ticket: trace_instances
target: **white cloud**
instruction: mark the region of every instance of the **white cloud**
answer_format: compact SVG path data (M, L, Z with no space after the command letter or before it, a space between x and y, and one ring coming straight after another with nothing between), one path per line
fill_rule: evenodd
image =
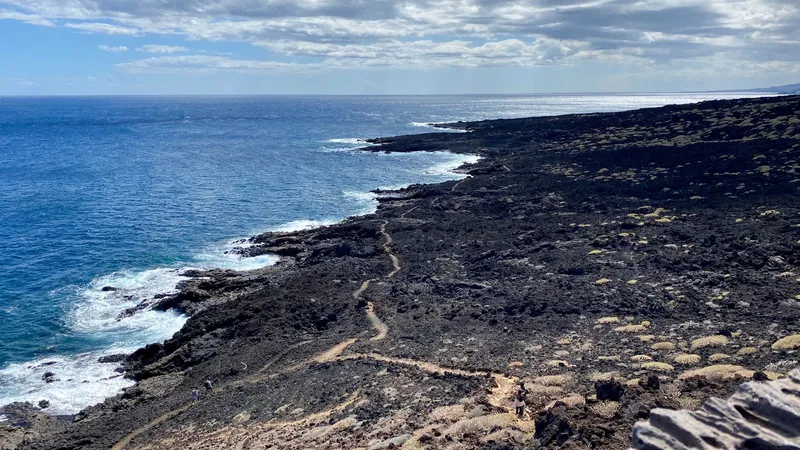
M671 66L675 62L689 61L700 64L707 60L719 61L720 67L751 62L759 66L772 61L775 67L789 67L800 60L800 4L795 0L403 0L213 0L140 0L135 2L115 0L0 0L12 10L0 13L1 18L44 24L64 23L68 27L92 33L128 35L177 35L194 40L250 42L290 58L315 57L315 67L338 67L356 63L366 66L474 66L558 64L587 58ZM178 46L141 46L143 52L166 55L186 51Z
M56 25L52 21L42 17L35 14L26 14L14 11L8 11L0 10L0 20L15 20L34 25L52 27Z
M186 52L190 50L186 47L180 46L175 46L152 44L140 46L137 50L140 52L162 54L170 54L180 52Z
M131 73L203 74L218 72L239 72L256 74L300 71L308 69L311 65L305 64L286 63L270 61L235 59L219 56L197 55L187 55L185 56L162 56L149 58L127 63L117 64L117 68L123 71Z
M122 52L126 52L130 49L129 48L125 46L117 46L99 45L98 48L106 52L118 53Z
M113 35L137 35L141 34L141 31L134 28L127 27L108 24L106 23L66 23L65 27L81 30L90 33L99 33Z

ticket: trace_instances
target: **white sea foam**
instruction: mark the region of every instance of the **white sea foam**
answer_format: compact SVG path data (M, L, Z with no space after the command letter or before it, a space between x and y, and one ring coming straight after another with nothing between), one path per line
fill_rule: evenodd
M338 220L329 219L325 220L308 220L304 219L302 220L297 220L285 223L270 230L276 232L287 232L300 231L332 225L338 222Z
M449 128L444 128L435 126L431 123L421 122L411 122L410 124L411 126L420 127L430 128L440 132L463 133L469 132L469 130L465 130Z
M323 146L323 150L327 152L343 152L352 151L361 148L382 145L368 142L366 140L359 138L335 138L331 139L327 139L325 142L329 144L336 144L332 146Z
M479 161L481 158L476 155L457 155L449 161L438 164L426 169L425 174L427 175L442 176L452 176L462 178L466 176L453 171L464 164L473 164Z
M45 411L51 414L73 414L88 406L102 402L108 397L118 394L124 388L133 384L131 380L126 379L114 370L118 365L111 363L101 364L96 361L101 356L134 350L129 348L111 348L105 351L66 356L62 355L37 359L29 362L9 365L0 371L0 395L4 403L21 402L27 401L35 404L42 400L48 400L51 404ZM48 383L42 377L47 372L55 373L55 381Z
M343 195L348 198L355 200L359 208L355 215L365 215L374 213L377 209L378 203L377 198L377 194L370 192L343 191Z
M253 270L273 265L279 260L279 257L272 255L261 255L253 257L243 257L235 252L231 252L234 248L239 247L245 248L253 245L242 238L222 244L212 245L193 257L199 269L206 269L219 268L240 271L244 271Z
M140 271L121 271L99 277L94 280L86 287L78 292L80 299L68 316L69 325L76 333L122 333L130 335L121 338L129 340L132 346L144 339L152 337L159 341L169 337L181 328L186 318L176 314L158 312L147 309L123 318L119 318L120 313L129 308L135 307L143 301L151 299L157 294L175 292L177 283L186 278L179 276L181 269L159 268ZM105 285L117 289L112 291L102 291Z
M333 143L347 144L360 145L369 145L369 143L362 139L356 138L335 138L331 139L327 139L326 142Z

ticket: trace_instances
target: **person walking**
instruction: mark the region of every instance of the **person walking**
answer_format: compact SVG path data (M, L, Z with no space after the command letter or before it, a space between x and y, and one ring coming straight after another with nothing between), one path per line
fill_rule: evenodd
M199 401L200 396L200 392L198 388L199 387L195 387L192 392L192 403L195 403Z
M213 385L210 379L207 379L204 383L204 384L206 391L210 391L213 389Z
M524 414L526 402L528 391L525 387L523 382L519 382L519 385L514 395L514 406L516 415L520 418L522 418Z

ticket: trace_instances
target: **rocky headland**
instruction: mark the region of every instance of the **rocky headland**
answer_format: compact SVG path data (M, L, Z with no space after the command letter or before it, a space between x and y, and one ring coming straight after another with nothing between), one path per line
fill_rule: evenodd
M375 214L352 218L332 226L293 233L268 233L254 237L238 251L247 256L269 253L282 257L277 265L251 272L195 271L177 295L158 298L142 307L177 308L192 316L171 340L142 348L120 363L137 385L69 419L45 417L34 405L14 405L1 412L8 420L0 424L0 447L32 449L307 449L629 448L634 423L650 418L651 410L697 410L710 396L729 397L744 380L763 383L786 376L800 361L800 96L699 103L626 112L446 124L468 133L437 133L376 139L366 151L448 151L482 156L480 162L463 168L465 180L378 193L380 205ZM526 414L521 420L512 415L512 392L521 380L529 391ZM201 389L200 401L191 402L194 387Z

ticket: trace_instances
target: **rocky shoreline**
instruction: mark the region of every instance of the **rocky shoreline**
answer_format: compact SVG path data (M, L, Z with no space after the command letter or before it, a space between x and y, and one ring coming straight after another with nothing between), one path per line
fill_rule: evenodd
M150 344L124 359L122 366L137 385L68 421L46 416L33 406L15 405L0 412L10 419L0 424L0 448L53 449L82 448L428 448L628 448L634 422L647 418L652 407L697 409L710 395L729 396L742 381L780 378L798 365L800 338L800 96L710 102L624 112L447 124L469 133L436 133L375 139L365 152L447 151L481 156L465 180L378 193L378 212L314 230L258 235L237 251L244 255L275 254L282 257L278 265L246 273L220 270L191 273L177 295L155 299L147 307L182 310L192 315L182 330L162 344ZM527 415L521 420L511 415L511 393L520 380L529 390ZM191 404L191 391L209 378L216 386Z

